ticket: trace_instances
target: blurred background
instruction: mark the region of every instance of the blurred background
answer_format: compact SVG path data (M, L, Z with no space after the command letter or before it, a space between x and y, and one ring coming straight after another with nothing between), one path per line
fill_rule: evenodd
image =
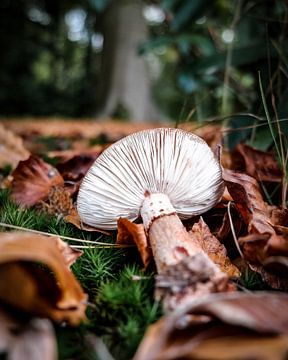
M113 118L135 121L170 121L177 122L194 121L198 122L219 121L229 122L230 128L242 126L243 130L233 135L232 143L251 135L251 126L263 121L263 101L259 88L259 73L269 108L274 117L281 119L282 131L287 132L286 121L288 102L287 78L288 74L287 43L288 6L285 0L229 0L158 0L153 1L123 0L0 0L0 38L1 46L0 69L0 116L4 117L27 116L54 116L76 118L88 117L100 119ZM264 126L256 131L265 133L270 130Z

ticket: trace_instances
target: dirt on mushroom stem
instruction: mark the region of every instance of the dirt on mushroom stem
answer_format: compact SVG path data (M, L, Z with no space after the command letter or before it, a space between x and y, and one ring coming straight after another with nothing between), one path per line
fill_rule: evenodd
M229 282L228 276L215 264L186 230L169 199L168 195L162 194L151 194L146 190L144 200L140 211L145 230L147 234L154 258L158 274L156 277L156 295L158 299L162 299L165 311L171 311L181 304L196 297L215 292L229 291L233 290L233 286Z

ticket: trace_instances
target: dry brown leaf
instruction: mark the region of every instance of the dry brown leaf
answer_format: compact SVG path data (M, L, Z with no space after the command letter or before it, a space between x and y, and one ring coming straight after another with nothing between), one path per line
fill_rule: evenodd
M210 295L186 304L170 315L163 318L149 328L133 360L140 360L213 359L240 360L238 359L285 360L288 349L288 317L287 312L288 294L262 292L257 294L231 293Z
M59 172L62 176L65 181L75 182L79 182L83 178L94 162L99 155L100 151L86 152L79 152L72 157L62 161L56 166Z
M100 229L94 228L94 227L89 225L82 222L77 211L75 207L73 207L69 214L64 217L65 221L73 225L78 229L90 232L100 232L106 235L111 235L111 233L107 231Z
M149 247L143 224L137 224L133 223L127 219L121 218L117 222L118 227L118 231L116 244L136 244L145 268L146 268L153 257L151 248Z
M273 208L271 211L271 223L273 226L278 226L287 227L288 225L288 209L283 209Z
M159 124L151 123L132 123L116 121L99 121L82 119L81 121L77 120L72 120L54 119L44 118L30 121L24 121L21 119L9 119L9 121L4 121L5 126L17 134L26 136L30 134L34 136L39 135L67 138L73 138L77 139L82 138L89 138L87 139L95 138L103 134L107 136L108 141L113 142L121 138L130 134L141 130L159 127ZM163 123L160 127L165 126Z
M231 170L224 169L223 174L223 179L224 179L229 192L233 199L237 208L246 224L248 225L248 233L274 233L273 227L269 224L269 213L267 205L264 201L258 184L256 180L250 176L242 173L238 173Z
M255 263L262 263L265 258L272 255L288 255L288 231L284 232L286 228L279 225L273 227L272 223L276 224L283 223L283 219L287 218L287 212L283 210L272 210L272 219L268 207L263 199L258 185L255 179L245 174L237 173L226 169L223 176L237 208L248 226L248 235L244 237L239 238L239 242L243 248L243 252L247 259ZM276 232L274 228L278 230Z
M63 256L63 251L64 245L60 246L61 240L55 237L50 238L42 235L18 232L0 233L0 299L1 301L28 313L32 315L48 317L55 321L66 321L71 324L75 325L85 318L86 300L87 296L83 291L67 265L68 259ZM45 265L40 267L39 263Z
M278 271L277 257L284 257L288 256L288 230L286 233L286 228L279 225L273 227L271 221L271 213L269 208L263 199L258 185L256 180L248 175L234 172L226 169L223 173L223 177L237 208L248 227L248 234L239 238L238 241L245 259L260 273L264 281L267 281L272 288L283 289L288 288L288 280L284 278L287 271L282 274ZM277 222L279 219L279 212L277 213L278 220L276 220L275 210L273 221ZM266 273L265 269L269 270L272 274ZM283 269L283 258L280 265ZM283 277L279 280L275 275ZM271 258L273 256L273 266Z
M98 150L93 150L71 151L63 151L61 156L61 152L58 152L56 159L61 159L60 163L58 163L56 167L59 172L63 178L65 182L65 192L69 194L69 197L74 197L78 192L81 181L87 172L101 152L102 150L96 149Z
M233 201L233 199L230 194L226 186L225 186L221 201L222 202L226 202Z
M83 251L75 249L70 246L65 242L60 239L59 237L55 237L56 239L56 244L58 248L66 262L66 265L70 268L83 253Z
M61 185L59 186L51 186L47 199L45 201L41 201L36 204L38 209L49 214L53 215L60 215L64 217L70 214L73 210L73 202L70 193L67 188Z
M57 346L53 327L50 321L46 319L39 319L35 318L22 323L20 320L14 318L4 310L0 309L0 350L1 358L4 354L4 358L15 360L55 360L57 357Z
M20 161L28 158L30 154L28 150L24 147L22 139L11 131L6 128L1 124L0 125L0 168L2 168L7 165L11 165L14 170Z
M21 161L12 174L14 179L12 185L11 195L15 202L25 207L30 207L38 203L42 200L46 200L48 197L52 187L63 186L64 181L57 169L46 163L40 158L35 156L31 156L26 161Z
M244 237L239 237L239 243L246 258L250 261L255 264L263 264L264 260L271 256L288 256L288 237L275 234L264 233L262 234L251 234Z
M276 159L274 154L258 150L246 144L241 143L236 146L236 152L241 155L245 163L244 172L251 176L260 181L275 182L281 182L283 176Z
M191 236L191 241L197 242L204 251L211 259L212 261L220 267L220 269L230 277L239 277L240 273L236 266L232 264L230 260L227 255L227 252L223 244L221 244L217 238L212 235L209 228L202 218L200 218L199 222L194 224L191 231L189 233Z
M218 228L215 236L220 242L225 244L226 248L230 250L235 252L237 250L231 229L231 225L228 212L227 210L222 218L222 223L220 227ZM239 234L245 230L247 229L247 227L243 222L243 221L239 215L236 207L234 203L232 198L231 197L230 211L231 219L235 234Z

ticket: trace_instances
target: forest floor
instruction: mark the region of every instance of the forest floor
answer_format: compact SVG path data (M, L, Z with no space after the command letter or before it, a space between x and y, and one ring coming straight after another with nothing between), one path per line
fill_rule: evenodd
M134 132L160 126L152 123L138 124L107 121L45 119L3 119L0 124L0 336L0 353L8 353L11 357L26 353L22 359L37 360L41 351L47 358L116 360L133 359L137 360L194 359L285 359L288 352L288 314L288 211L286 207L286 181L275 154L255 149L249 145L240 142L234 150L222 149L221 161L225 188L221 201L208 212L184 222L187 232L204 243L203 248L229 280L229 290L198 297L171 312L166 312L162 305L161 297L155 295L155 281L157 277L154 262L143 265L143 253L136 248L138 235L128 227L123 230L127 242L116 243L118 231L103 231L81 223L75 204L81 181L98 156L112 143ZM204 139L216 154L223 143L223 131L219 125L198 126L188 123L179 127L192 131Z

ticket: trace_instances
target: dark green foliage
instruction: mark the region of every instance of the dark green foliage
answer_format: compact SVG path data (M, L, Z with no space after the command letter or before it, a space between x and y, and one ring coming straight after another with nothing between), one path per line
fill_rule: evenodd
M3 178L7 176L11 173L12 169L12 166L9 164L5 165L1 170L0 168L0 178L3 177Z
M243 272L241 276L241 282L246 289L253 290L253 291L260 290L267 290L267 288L269 288L262 280L260 274L257 274L259 273L252 271L247 265L247 268Z
M17 226L25 227L27 228L40 230L47 227L48 221L47 216L42 213L38 213L32 209L19 209L19 207L9 199L9 192L5 190L0 190L0 221L4 223L11 224Z
M97 31L96 16L97 12L90 0L70 1L44 0L19 0L7 1L0 1L0 41L2 50L0 61L0 115L40 115L86 116L94 113L96 105L96 87L98 80L100 61L99 55L92 45L92 36ZM85 21L83 31L87 36L84 42L72 41L69 37L69 27L65 18L68 12L74 9L85 12Z
M124 256L123 251L119 250L111 249L103 249L91 248L85 250L84 254L73 266L73 271L79 280L90 294L96 294L101 283L105 279L106 281L111 279L115 279L116 275L116 271L123 263Z
M232 121L232 127L240 129L241 139L233 132L228 134L228 144L233 147L240 140L248 141L267 149L271 144L271 136L267 130L267 122L259 90L258 74L260 70L264 90L270 112L275 120L277 111L279 117L287 117L287 82L281 69L287 69L287 26L286 22L287 4L284 0L275 2L270 0L252 3L247 0L220 1L210 2L199 0L194 1L160 0L158 5L167 11L166 21L151 27L150 39L139 47L141 53L151 53L158 58L162 66L162 73L154 85L154 92L157 102L166 113L181 122L195 120L202 122L221 116L226 126ZM287 121L282 121L281 130L287 135ZM275 106L272 110L272 95L275 100ZM242 132L242 127L247 125L251 127ZM246 117L238 116L239 112L246 113ZM247 113L257 115L258 119L249 116ZM266 128L264 128L262 119L266 121Z
M105 339L111 347L117 359L126 359L131 357L136 349L148 325L155 321L160 315L160 307L158 303L153 301L153 285L154 283L152 275L147 274L134 265L125 267L118 278L110 282L103 282L100 287L95 299L97 308L95 313L101 316L101 323L95 323L96 331L104 335Z

